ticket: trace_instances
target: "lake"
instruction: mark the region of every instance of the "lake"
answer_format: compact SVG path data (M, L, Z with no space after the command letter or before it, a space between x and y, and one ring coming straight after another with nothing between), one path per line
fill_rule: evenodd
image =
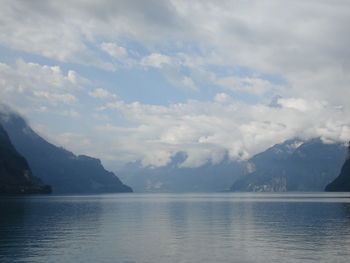
M75 262L94 263L112 262L133 263L230 262L244 263L257 262L350 262L350 193L285 193L281 194L261 193L216 193L214 194L117 194L74 196L40 196L0 197L0 262L48 263L53 262L71 263Z

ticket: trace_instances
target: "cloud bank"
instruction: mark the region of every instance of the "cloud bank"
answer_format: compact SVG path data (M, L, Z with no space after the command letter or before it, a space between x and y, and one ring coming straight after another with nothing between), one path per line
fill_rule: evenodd
M214 163L221 161L227 154L233 160L242 160L262 151L273 144L295 137L306 139L318 137L328 143L348 140L350 135L349 114L343 108L335 107L324 101L297 99L293 98L287 99L280 98L277 102L279 107L274 107L262 104L250 105L235 100L226 94L222 93L216 95L214 99L208 102L192 101L182 104L176 104L167 106L144 105L136 102L129 104L119 101L107 104L105 110L110 109L123 114L130 123L129 127L109 124L97 127L100 132L108 136L108 141L116 145L117 152L110 154L119 155L118 151L127 151L131 149L135 155L135 159L143 159L143 164L159 166L167 164L176 152L185 151L189 157L182 166L194 167L200 166L210 161Z
M88 1L84 0L64 1L37 1L0 0L0 48L9 54L0 56L0 99L27 115L34 125L41 128L43 133L72 150L101 157L105 160L126 162L141 159L144 165L164 166L177 151L184 151L189 155L183 166L199 166L207 162L218 162L227 154L233 159L246 158L274 144L293 137L309 138L320 137L329 142L350 140L350 112L348 100L350 93L350 4L346 1L244 1L228 0L220 1L150 0ZM118 80L113 76L122 71L132 80L139 78L141 73L148 79L155 78L154 72L171 87L175 102L161 101L158 87L147 86L147 92L155 99L159 97L158 103L131 99L136 90L144 91L146 83L139 82L128 95L128 101L117 93ZM52 113L72 120L65 130L51 128L49 119Z

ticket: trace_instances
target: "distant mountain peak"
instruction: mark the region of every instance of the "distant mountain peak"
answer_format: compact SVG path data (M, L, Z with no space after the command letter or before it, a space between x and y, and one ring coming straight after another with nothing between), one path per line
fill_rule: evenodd
M294 152L295 150L296 149L304 143L304 140L302 140L298 138L293 138L295 139L291 139L279 144L274 145L271 149L276 153L288 153L290 154Z
M327 183L336 177L346 150L343 144L324 144L321 139L317 138L305 141L298 138L295 138L273 146L265 151L256 155L249 159L244 174L232 185L231 190L234 191L322 191Z

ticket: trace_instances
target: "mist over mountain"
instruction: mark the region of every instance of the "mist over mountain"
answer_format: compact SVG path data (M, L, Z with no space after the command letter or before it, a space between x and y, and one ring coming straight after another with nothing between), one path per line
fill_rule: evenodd
M100 160L83 155L77 156L70 152L64 149L51 144L34 132L22 117L15 113L7 110L0 113L0 121L18 152L26 158L34 174L44 180L44 182L50 184L53 188L53 193L103 193L126 192L132 192L131 188L121 182L117 176L111 172L105 170L100 161Z
M349 192L350 190L350 144L349 142L347 157L341 169L341 171L338 177L334 179L331 183L326 186L325 191L336 192Z
M194 168L180 167L187 157L185 153L179 151L172 159L171 163L162 167L142 167L141 162L130 163L125 166L118 172L119 176L137 192L215 192L228 190L236 177L243 173L244 166L244 162L233 162L226 157L222 162L215 164L209 162L201 167Z
M19 154L13 146L6 132L0 123L0 194L22 194L45 193L51 193L51 187L47 185L44 185L42 181L38 178L33 176L32 172L25 158Z
M125 183L129 185L137 192L214 192L230 190L239 191L322 191L328 183L334 180L339 173L347 148L342 144L325 144L319 139L304 141L296 138L274 146L244 162L233 161L227 156L220 163L213 163L209 161L203 166L192 168L182 166L188 156L183 152L178 152L168 165L160 167L143 167L140 162L128 163L118 171L118 175ZM51 144L34 132L22 117L12 111L1 111L0 116L0 122L3 126L17 151L26 158L34 174L52 186L55 193L94 193L117 192L131 192L131 188L121 182L117 176L111 172L106 171L99 160L85 155L76 156L71 152ZM344 174L348 166L346 161L344 165L341 178L346 178Z
M328 144L324 143L318 138L306 141L296 138L277 144L263 152L256 155L244 162L236 162L225 158L225 160L217 164L208 163L200 167L194 168L180 167L187 157L185 153L181 152L174 156L170 164L162 167L142 167L141 162L130 163L123 167L119 172L120 177L138 192L213 192L229 190L236 191L273 192L298 191L323 191L324 187L335 178L338 174L346 152L346 148L342 143Z
M276 192L293 191L323 191L324 187L337 176L344 159L346 148L343 144L325 144L319 139L314 139L304 142L299 139L293 139L274 146L261 153L254 156L248 162L244 173L231 187L232 191Z

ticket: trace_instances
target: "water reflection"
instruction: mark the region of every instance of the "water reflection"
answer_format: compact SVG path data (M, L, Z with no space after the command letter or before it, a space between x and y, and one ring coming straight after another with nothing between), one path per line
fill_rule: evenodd
M38 197L4 200L0 201L0 209L6 213L0 220L0 262L19 262L129 262L257 262L346 262L350 255L348 248L350 244L350 199L348 195L310 194L286 194L282 195L272 194L228 194L137 194L42 198Z
M284 262L326 262L333 261L342 262L344 255L338 257L337 253L346 253L348 258L350 255L346 249L350 244L350 235L348 225L349 221L348 216L344 214L344 205L346 208L349 204L338 203L294 202L283 203L283 202L260 202L256 203L252 203L248 206L251 211L251 215L244 218L248 229L242 231L242 228L238 228L238 232L245 236L244 244L249 245L244 248L248 256L256 262L260 262L262 256L265 262L279 262L282 258Z
M31 197L28 196L24 197L17 197L1 198L0 203L1 214L0 223L0 262L20 262L25 258L24 262L38 262L46 257L56 258L60 256L68 249L83 247L90 241L85 238L97 235L99 227L99 217L101 209L100 203L97 199L93 197L81 200L81 197L55 197L47 196L43 197L37 196Z

